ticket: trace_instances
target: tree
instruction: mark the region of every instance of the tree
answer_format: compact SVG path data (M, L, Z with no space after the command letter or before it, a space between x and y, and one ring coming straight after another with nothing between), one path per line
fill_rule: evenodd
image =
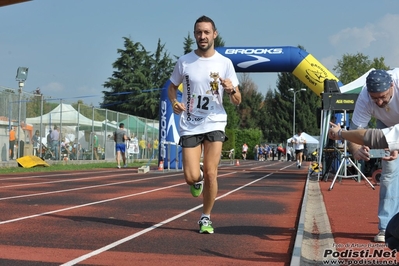
M191 52L192 51L192 47L191 47L195 42L191 37L189 32L188 35L184 40L183 51L184 49L184 54L187 54Z
M161 45L159 40L155 54L149 54L140 42L134 43L131 39L124 37L124 45L125 49L118 49L117 51L120 56L113 64L114 71L112 75L103 85L106 88L110 89L110 91L103 91L104 95L104 100L101 106L108 109L129 114L143 117L153 119L158 117L160 91L159 90L168 79L173 69L173 63L166 52L164 52L164 45Z
M217 34L219 35L215 38L214 42L214 46L215 48L220 47L224 47L225 45L225 43L220 34Z
M277 122L277 123L281 123L280 131L282 136L285 136L284 139L292 136L293 132L292 132L294 104L293 102L294 94L288 89L292 88L296 91L302 88L308 88L302 82L291 73L279 73L278 76L277 88L281 98L276 103L279 113L281 112L286 115L279 114L276 116L281 116ZM296 94L295 117L295 129L301 129L311 135L320 135L320 130L318 126L317 116L318 108L321 107L321 99L311 90L307 89L307 90Z
M238 108L240 115L240 121L239 128L244 129L262 129L262 125L264 120L262 118L264 114L263 110L264 102L264 96L257 91L257 86L251 79L248 73L243 73L240 78L240 89L242 96L242 101Z
M43 96L40 91L40 88L37 88L33 93L33 95L27 99L26 104L26 117L36 117L41 115L41 111L42 99Z
M356 55L344 54L342 59L338 60L336 65L332 68L338 75L340 81L344 84L350 83L358 78L372 68L380 69L384 69L386 70L390 68L385 65L384 58L385 57L375 58L371 60L365 55L361 53L354 54Z
M149 108L151 112L151 116L142 116L144 117L153 119L158 117L159 113L159 106L161 90L164 86L167 80L169 79L174 67L174 63L167 52L165 50L165 44L162 45L160 40L158 40L157 48L155 53L151 57L151 69L149 79L150 84L149 91L145 93L144 102L142 102L141 107L137 109L140 110L140 113L145 113Z

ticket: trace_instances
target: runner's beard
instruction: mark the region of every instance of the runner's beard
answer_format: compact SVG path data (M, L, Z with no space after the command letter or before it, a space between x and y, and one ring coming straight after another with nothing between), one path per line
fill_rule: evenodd
M206 46L202 46L200 42L197 42L197 45L198 49L204 52L208 51L212 46L212 43L207 43L207 44Z
M377 104L378 107L381 108L385 108L387 106L389 102L384 102L380 105Z

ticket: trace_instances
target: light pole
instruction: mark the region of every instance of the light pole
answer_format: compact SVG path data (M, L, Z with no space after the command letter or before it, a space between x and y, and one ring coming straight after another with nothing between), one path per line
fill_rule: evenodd
M295 113L296 107L296 95L297 93L302 91L306 91L306 88L303 88L296 90L293 88L291 88L287 90L294 93L294 99L293 116L293 132L292 136L295 136L295 117L296 111Z
M16 80L17 82L18 80L19 89L18 112L18 133L17 131L18 138L17 136L18 142L18 151L17 158L19 158L21 154L21 142L20 138L21 122L21 106L22 90L24 86L24 83L27 78L28 72L28 68L26 67L18 67L17 71Z

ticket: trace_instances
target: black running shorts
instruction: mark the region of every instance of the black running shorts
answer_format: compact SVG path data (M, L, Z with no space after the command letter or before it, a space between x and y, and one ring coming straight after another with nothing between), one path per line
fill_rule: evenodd
M224 142L228 140L228 139L224 132L222 131L212 131L206 133L194 135L189 135L180 137L179 144L180 145L184 148L190 148L195 147L201 144L206 140L212 142L218 142L216 141Z

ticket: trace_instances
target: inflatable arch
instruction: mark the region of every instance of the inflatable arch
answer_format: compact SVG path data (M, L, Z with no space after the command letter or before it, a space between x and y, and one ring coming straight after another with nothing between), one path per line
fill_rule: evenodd
M327 69L309 53L297 47L285 46L276 46L274 47L221 47L215 48L218 52L227 57L233 62L236 72L290 72L299 79L315 93L320 96L324 88L324 79L330 79L337 80L339 87L343 84ZM179 126L179 116L174 115L171 105L168 98L167 91L170 81L168 81L162 90L160 104L160 123L159 127L160 131L159 139L160 141L159 156L159 160L164 161L164 166L168 168L182 168L181 159L181 150L176 144L179 140L179 136L178 132ZM181 101L181 91L178 95L178 100Z

